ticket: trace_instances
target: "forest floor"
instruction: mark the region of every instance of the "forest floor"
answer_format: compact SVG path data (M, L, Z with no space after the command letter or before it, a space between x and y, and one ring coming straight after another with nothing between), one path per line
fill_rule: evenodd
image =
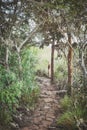
M57 128L57 125L56 124L57 120L61 113L61 109L59 101L60 101L60 96L58 95L58 91L56 85L50 83L50 79L48 78L42 77L38 77L37 79L39 84L40 90L40 95L36 106L34 110L33 111L28 113L28 112L21 116L23 117L21 122L19 122L20 130L59 130L61 129Z

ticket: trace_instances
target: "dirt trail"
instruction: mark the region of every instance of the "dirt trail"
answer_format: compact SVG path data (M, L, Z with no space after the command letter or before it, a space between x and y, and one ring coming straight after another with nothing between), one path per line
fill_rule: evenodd
M42 77L43 78L38 78L39 83L40 85L41 91L37 107L34 111L32 115L33 118L31 119L31 123L29 123L27 127L24 127L20 129L23 130L56 130L56 129L53 125L52 127L52 124L55 124L56 120L55 121L56 117L57 115L58 117L58 113L60 109L59 100L59 96L57 95L57 91L55 87L55 85L51 85L50 80L50 79ZM58 130L58 127L57 129Z

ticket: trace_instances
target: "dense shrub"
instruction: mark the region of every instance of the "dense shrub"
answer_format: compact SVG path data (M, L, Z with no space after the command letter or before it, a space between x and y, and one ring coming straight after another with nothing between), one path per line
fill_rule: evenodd
M22 76L23 80L23 86L22 91L21 102L22 102L26 105L32 107L35 103L35 102L37 99L39 94L39 90L38 86L36 82L35 75L35 69L37 62L36 56L34 54L34 49L32 53L32 50L25 49L22 54L22 67L23 71L22 69L23 73L22 72L23 78Z
M39 94L39 89L35 79L35 71L36 57L34 53L31 49L24 49L21 53L21 64L22 68L21 75L22 76L20 80L19 73L19 67L17 54L15 52L10 55L9 58L9 71L5 66L1 65L0 66L0 120L1 124L6 125L8 125L12 120L12 115L15 111L16 113L16 108L20 107L19 106L19 105L23 105L28 107L31 108L35 106L35 102L37 101Z
M21 91L22 83L20 80L19 82L14 72L10 71L6 71L6 69L1 66L0 67L1 72L0 75L0 80L1 78L0 83L0 117L2 122L8 123L11 119L11 115L12 113L15 109L14 105L15 106L17 107L18 105L18 101L21 96Z

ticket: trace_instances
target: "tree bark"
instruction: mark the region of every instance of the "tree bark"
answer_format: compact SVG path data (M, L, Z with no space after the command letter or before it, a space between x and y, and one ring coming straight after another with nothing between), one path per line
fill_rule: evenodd
M6 68L8 72L9 70L9 50L8 45L9 43L8 42L10 41L6 40L6 58L5 60L6 64Z
M54 41L53 39L53 43L51 47L51 83L53 83L54 79Z
M17 51L18 60L19 68L19 77L21 81L22 77L22 64L21 57L20 52L21 54L20 50L21 51L15 42L15 47Z
M73 67L72 63L73 59L73 52L72 47L71 43L72 45L71 40L71 34L69 32L68 37L69 46L68 51L68 90L67 91L68 95L71 95L71 91L72 81L73 74L72 76L73 71Z

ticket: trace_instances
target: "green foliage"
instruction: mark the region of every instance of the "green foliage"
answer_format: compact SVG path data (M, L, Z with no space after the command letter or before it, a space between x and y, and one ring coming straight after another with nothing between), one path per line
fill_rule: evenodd
M71 98L66 95L65 95L63 99L61 99L60 104L61 102L61 107L65 110L69 109L72 104L72 102Z
M31 87L33 90L34 85L33 82L34 84L35 78L35 68L37 61L34 54L33 55L32 50L26 49L25 49L22 54L22 63L23 71L22 69L23 73L23 80L24 86L28 88L29 87Z
M21 89L22 85L20 81L18 81L18 80L15 73L11 71L7 71L4 67L0 66L0 73L1 71L0 76L0 80L1 78L0 83L0 120L2 123L3 124L8 125L8 124L12 119L12 112L15 111L15 110L18 105L18 101L21 95Z
M30 107L34 106L37 99L39 95L39 89L35 79L35 67L37 63L37 59L35 55L36 54L36 50L34 55L34 50L25 49L22 54L22 63L23 71L22 69L23 73L22 72L23 76L23 85L21 98L21 102L22 102L29 107Z
M13 50L11 50L11 55L9 57L9 64L10 70L16 74L18 77L18 71L19 73L18 66L19 66L18 61L18 57L16 51L15 53L15 50L13 54Z
M56 64L56 68L55 75L56 79L60 80L60 81L64 79L65 81L67 78L67 65L65 60L64 57L61 59L57 59Z
M32 91L30 87L28 91L22 91L22 93L20 101L21 104L26 106L30 109L34 108L35 107L35 103L36 103L38 99L39 93L40 92L38 86L35 85L35 87Z
M83 86L79 88L75 88L73 91L73 101L75 108L76 111L74 112L77 113L78 116L76 116L80 119L81 118L85 120L86 122L87 118L87 113L86 115L87 111L87 93L85 90L84 92L84 87ZM77 90L77 89L78 89L79 90ZM78 91L78 94L77 92Z
M1 80L0 81L0 101L1 103L6 105L6 107L7 105L9 109L12 108L12 104L17 103L17 101L21 94L21 82L18 81L16 77L15 73L14 73L10 71L9 72L4 69L2 69L0 75Z
M19 76L19 71L18 58L16 53L15 52L10 54L9 59L9 70L7 70L5 66L1 65L0 66L0 121L2 124L3 125L8 125L12 120L12 115L15 111L16 113L16 108L20 105L25 105L30 108L34 107L39 95L39 88L36 82L35 77L35 68L37 60L36 57L36 51L33 50L35 49L24 49L21 54L21 59L22 61L21 66L22 64L21 80Z
M3 108L5 107L1 108L0 109L0 123L3 125L9 126L9 122L13 121L12 120L11 112L7 110L9 109L7 108Z
M73 96L74 97L70 97L66 96L59 102L61 103L61 107L62 107L64 112L58 120L57 122L59 125L63 125L64 126L68 128L66 129L72 130L76 130L78 126L78 121L80 125L80 122L81 124L80 120L86 120L85 115L86 117L86 113L87 111L85 107L84 109L82 103L81 105L82 99L81 101L79 96L78 98ZM76 94L75 95L76 97Z
M75 127L75 120L72 112L66 111L59 119L57 123L60 125L62 125L66 128L72 130L76 130L74 129Z

